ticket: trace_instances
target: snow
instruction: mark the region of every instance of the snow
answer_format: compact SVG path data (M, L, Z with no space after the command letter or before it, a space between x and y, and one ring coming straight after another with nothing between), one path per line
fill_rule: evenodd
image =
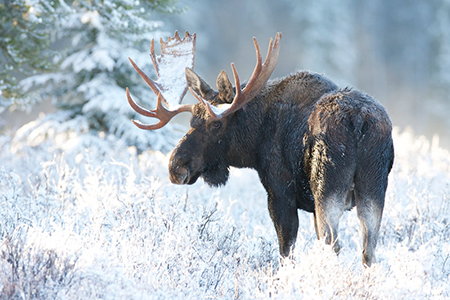
M171 110L175 110L179 105L181 101L180 96L184 94L187 88L187 85L185 77L185 68L188 67L192 69L194 65L194 52L192 43L182 43L176 44L176 39L170 41L165 49L166 53L165 55L157 56L159 77L157 81L162 87L162 94L167 101Z
M439 147L437 137L430 141L407 132L394 130L396 159L390 178L377 253L378 263L366 270L361 265L360 225L355 210L345 213L340 224L340 239L343 249L337 257L330 247L316 240L311 214L299 211L300 223L296 246L292 258L279 263L276 235L267 210L266 195L255 172L250 170L232 169L229 184L218 189L210 188L200 180L192 186L178 186L170 184L167 167L170 154L149 150L139 153L114 136L106 134L96 136L79 131L60 136L58 141L47 140L29 145L26 140L0 134L0 298L77 299L255 299L448 299L450 295L450 152ZM67 149L61 146L79 139L83 146ZM20 134L25 135L33 128L32 124Z

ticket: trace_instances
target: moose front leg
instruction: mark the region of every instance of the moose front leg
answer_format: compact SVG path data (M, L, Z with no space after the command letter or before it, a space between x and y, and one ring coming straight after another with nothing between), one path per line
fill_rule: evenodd
M287 257L290 253L291 248L293 248L295 243L299 224L297 209L293 204L294 200L287 198L277 198L274 196L269 194L268 200L269 212L275 227L279 243L279 247L280 253L282 257Z

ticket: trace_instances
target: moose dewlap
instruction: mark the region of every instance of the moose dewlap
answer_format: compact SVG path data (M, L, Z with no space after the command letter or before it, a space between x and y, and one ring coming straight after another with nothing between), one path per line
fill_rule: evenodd
M257 60L256 67L247 83L241 85L235 66L231 64L235 83L233 87L226 73L222 70L217 79L217 92L192 70L195 50L195 35L186 34L182 40L177 33L166 43L161 40L161 56L155 56L152 40L151 55L156 71L167 67L160 64L185 61L185 80L181 75L170 79L153 81L130 60L135 68L158 96L156 110L147 110L137 105L132 99L127 88L127 97L130 104L138 113L159 119L158 124L148 125L134 121L138 127L151 130L163 127L175 115L184 111L191 112L190 129L172 152L169 168L171 181L176 184L194 184L200 176L211 186L225 185L229 176L229 167L252 168L256 170L268 196L268 208L278 236L280 255L287 256L295 243L298 227L297 208L313 213L317 238L323 238L338 253L340 249L337 236L339 221L344 211L355 207L361 223L363 248L362 263L368 266L375 262L375 252L384 204L388 178L394 159L391 122L384 108L371 96L352 89L341 89L323 75L307 72L298 72L283 78L268 81L276 65L279 53L281 34L277 34L275 39L270 41L267 55L263 63L259 46L254 37ZM193 105L179 105L188 87L200 103ZM183 51L168 51L178 45L183 45ZM175 89L179 92L175 98L165 99L165 95L173 95ZM181 55L191 59L174 59Z

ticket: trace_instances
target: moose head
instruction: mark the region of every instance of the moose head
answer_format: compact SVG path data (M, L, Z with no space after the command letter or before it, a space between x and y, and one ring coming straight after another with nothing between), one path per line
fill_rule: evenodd
M173 151L170 161L169 169L171 182L175 184L194 184L200 176L209 184L215 186L221 185L226 183L231 165L250 167L253 158L245 158L245 152L240 149L245 143L240 143L239 138L246 130L236 124L243 122L239 118L244 116L238 112L244 108L248 102L255 98L265 86L276 65L279 53L281 34L277 33L275 40L270 40L267 55L263 63L259 45L255 37L253 40L256 51L256 65L250 78L246 84L241 86L239 77L235 65L231 63L235 86L233 87L225 71L220 72L217 79L217 91L213 90L207 83L188 66L185 67L185 83L181 80L177 82L171 81L171 85L185 86L184 89L177 88L181 92L173 103L177 100L180 104L187 87L199 102L194 105L176 105L172 108L163 95L164 91L170 90L170 87L151 79L130 59L133 66L157 96L157 105L155 110L148 110L135 103L127 89L128 102L135 111L142 115L155 118L159 120L158 124L147 125L134 120L134 124L142 129L153 130L161 128L166 124L176 115L182 112L190 112L192 116L190 123L191 127ZM176 51L168 52L168 44L173 48L183 45L191 45L189 48L195 51L195 35L186 34L182 40L176 31L175 37L166 42L161 41L161 58L156 56L154 50L154 40L151 46L151 57L159 78L161 69L167 68L167 64L173 63L167 56L177 57L187 54Z

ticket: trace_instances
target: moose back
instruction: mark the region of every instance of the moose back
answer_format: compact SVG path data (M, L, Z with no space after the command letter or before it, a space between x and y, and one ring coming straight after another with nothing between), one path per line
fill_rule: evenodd
M295 242L298 229L297 208L313 213L316 234L339 253L338 230L339 221L344 211L355 207L361 223L363 248L362 261L367 267L375 262L375 250L379 232L388 180L394 157L391 122L384 108L370 96L357 90L337 87L332 81L319 74L307 72L298 72L279 79L268 81L278 59L281 36L279 32L273 42L271 38L267 55L263 64L258 43L254 38L257 60L255 69L247 83L241 85L235 66L231 64L235 83L234 87L223 70L217 78L217 92L192 70L193 58L185 69L185 79L178 82L168 80L172 85L187 86L200 102L194 105L172 105L172 110L163 93L172 88L164 85L161 77L155 82L147 76L130 60L135 68L158 96L156 110L144 109L135 103L127 90L127 97L130 104L138 113L159 119L158 124L148 125L134 121L139 128L153 130L162 127L175 115L183 111L192 112L189 130L176 147L171 156L169 168L171 182L177 184L194 184L199 177L212 186L224 185L228 180L230 167L255 169L267 193L269 211L277 233L280 253L283 257L288 256ZM166 43L161 40L161 57L155 55L152 40L151 55L156 71L163 69L162 62L170 62L169 56L185 55L179 51L169 51L169 47L181 45L195 51L195 35L186 34L182 40L177 33ZM180 103L187 89L182 89L176 100Z

